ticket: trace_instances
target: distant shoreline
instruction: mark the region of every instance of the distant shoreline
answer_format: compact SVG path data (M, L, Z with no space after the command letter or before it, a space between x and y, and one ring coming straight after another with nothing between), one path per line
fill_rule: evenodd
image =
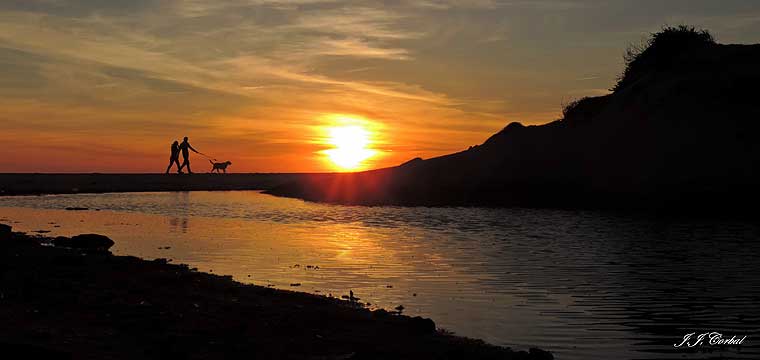
M15 195L27 195L128 192L177 191L213 191L236 190L266 190L300 178L309 174L286 173L209 174L205 173L183 174L122 174L100 173L83 174L23 173L6 173L0 175L0 196Z
M651 193L595 193L572 187L563 188L546 184L524 184L518 187L508 197L499 191L490 197L488 184L481 184L485 195L469 196L473 194L449 194L440 198L428 198L407 191L407 196L400 196L383 189L401 168L388 168L352 173L241 173L219 174L200 173L188 174L137 174L93 173L89 174L17 173L0 173L0 197L65 194L79 194L155 192L214 191L261 191L266 194L286 198L294 198L317 203L371 206L392 206L526 208L603 211L650 216L666 216L749 217L752 213L747 211L747 203L760 197L760 192L754 189L736 187L722 191L711 191L687 193L672 187ZM737 194L743 194L742 201L738 201Z

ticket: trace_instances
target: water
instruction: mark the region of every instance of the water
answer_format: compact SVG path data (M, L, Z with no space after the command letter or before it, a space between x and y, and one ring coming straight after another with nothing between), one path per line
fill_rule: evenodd
M438 326L459 334L518 349L534 346L553 351L557 359L760 359L760 261L760 226L747 222L693 220L665 221L579 211L514 209L335 206L274 197L250 191L224 192L92 194L15 197L0 198L0 220L24 231L49 230L49 235L73 235L86 232L103 233L115 240L114 253L151 258L166 258L220 274L230 274L238 281L335 296L345 295L350 290L373 307L391 309L403 304L404 313L434 318ZM689 350L673 348L686 333L712 331L747 337L742 347L703 347ZM71 206L88 207L89 211L64 211Z

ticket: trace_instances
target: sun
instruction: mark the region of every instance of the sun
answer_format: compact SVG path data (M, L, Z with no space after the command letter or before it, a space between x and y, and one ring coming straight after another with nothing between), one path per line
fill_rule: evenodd
M376 152L368 148L370 144L370 133L363 127L359 125L349 125L347 126L339 126L327 128L328 136L327 142L334 147L324 151L333 164L343 170L355 170L361 167L362 162L373 156Z

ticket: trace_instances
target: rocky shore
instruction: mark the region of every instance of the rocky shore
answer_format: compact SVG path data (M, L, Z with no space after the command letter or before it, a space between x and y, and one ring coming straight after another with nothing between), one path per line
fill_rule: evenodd
M107 249L113 244L109 239L96 235L82 235L70 238L49 238L12 232L10 226L0 224L0 319L0 351L11 356L83 359L458 359L552 359L552 354L541 350L518 351L490 345L481 341L454 336L438 329L432 320L395 314L384 310L371 311L356 303L327 297L238 283L227 277L198 272L185 265L173 265L162 259L148 261L133 257L112 255Z

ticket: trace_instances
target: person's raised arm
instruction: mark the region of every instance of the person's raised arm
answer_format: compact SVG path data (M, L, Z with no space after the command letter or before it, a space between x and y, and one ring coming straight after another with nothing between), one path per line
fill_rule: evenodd
M197 153L198 153L200 152L195 149L188 143L188 148L194 152Z

